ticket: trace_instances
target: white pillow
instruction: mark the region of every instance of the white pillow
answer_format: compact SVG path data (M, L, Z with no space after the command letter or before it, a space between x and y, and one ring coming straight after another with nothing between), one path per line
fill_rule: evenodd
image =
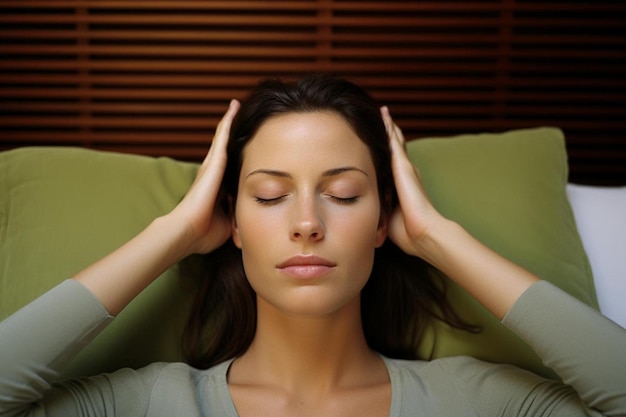
M581 237L591 265L599 304L602 313L626 329L626 187L607 187L567 184L567 192Z

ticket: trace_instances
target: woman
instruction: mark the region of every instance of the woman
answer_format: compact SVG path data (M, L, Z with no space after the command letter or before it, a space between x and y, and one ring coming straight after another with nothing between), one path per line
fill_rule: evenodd
M617 415L626 413L626 376L620 352L626 351L626 335L623 329L480 244L455 223L441 216L426 198L418 175L405 154L403 136L384 107L380 114L365 93L346 81L314 77L295 84L270 83L261 85L242 106L234 100L217 129L213 144L188 194L172 212L156 220L126 245L67 281L2 323L0 334L2 361L0 388L0 415L222 415L326 415L392 416L409 415ZM368 340L375 334L362 320L366 287L375 263L375 253L388 239L411 257L419 257L446 273L531 345L571 386L543 379L513 367L487 364L467 357L443 359L431 362L390 359L371 348L395 344ZM236 247L251 290L222 273L208 280L238 287L239 294L253 294L243 309L255 309L255 321L230 321L231 333L220 330L221 338L206 341L199 335L209 302L229 294L202 293L196 326L190 326L190 350L211 366L206 371L183 364L164 364L48 386L66 362L166 268L192 253L230 253L229 242ZM585 340L602 337L608 352L588 351ZM392 211L393 197L385 180L391 170L399 202ZM443 319L464 327L443 305ZM218 204L223 177L228 207ZM381 132L369 132L365 118L373 118ZM241 333L249 335L234 343L220 339ZM54 323L64 323L62 330L49 331Z

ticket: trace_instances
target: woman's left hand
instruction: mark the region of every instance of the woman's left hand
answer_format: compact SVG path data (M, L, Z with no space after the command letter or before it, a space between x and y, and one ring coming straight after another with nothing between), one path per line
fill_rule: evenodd
M387 108L383 107L381 111L388 132L392 156L392 169L399 200L399 205L389 218L388 233L391 240L406 253L422 258L440 270L470 293L499 319L503 317L523 292L539 279L530 272L504 258L475 239L457 223L442 216L430 202L422 185L419 173L408 158L404 145L404 138L401 131L393 122Z
M407 254L423 257L425 252L422 246L428 239L429 234L434 233L440 222L446 220L435 208L430 201L422 184L419 172L409 160L405 147L405 139L401 130L393 121L387 107L382 107L381 112L387 131L391 152L392 171L399 200L399 204L389 218L388 231L390 239Z

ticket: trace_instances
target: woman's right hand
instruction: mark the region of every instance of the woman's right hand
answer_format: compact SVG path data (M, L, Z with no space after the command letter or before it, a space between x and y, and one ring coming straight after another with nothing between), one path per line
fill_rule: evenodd
M100 301L110 314L116 315L140 292L169 267L192 253L205 253L215 249L226 241L230 235L230 221L216 204L227 161L226 149L232 121L239 107L239 103L233 99L228 110L219 124L211 147L198 172L197 177L183 200L168 214L154 220L147 228L115 251L76 274L74 278L90 290Z
M189 253L208 253L220 246L229 238L231 233L230 220L217 203L221 183L227 163L227 147L231 124L240 105L237 100L232 100L227 111L218 125L210 148L197 174L196 179L183 199L173 211L168 215L174 218L184 227L189 245L187 249Z

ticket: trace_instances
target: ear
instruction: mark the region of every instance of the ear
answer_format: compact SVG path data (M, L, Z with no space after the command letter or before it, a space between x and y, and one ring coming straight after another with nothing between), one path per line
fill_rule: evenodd
M241 249L241 240L237 225L236 217L236 213L235 206L233 202L232 196L228 195L228 201L230 209L229 211L230 213L231 233L231 237L233 242L237 248Z
M388 217L386 214L382 213L380 217L379 223L376 234L375 247L378 248L382 246L386 239L388 235Z

